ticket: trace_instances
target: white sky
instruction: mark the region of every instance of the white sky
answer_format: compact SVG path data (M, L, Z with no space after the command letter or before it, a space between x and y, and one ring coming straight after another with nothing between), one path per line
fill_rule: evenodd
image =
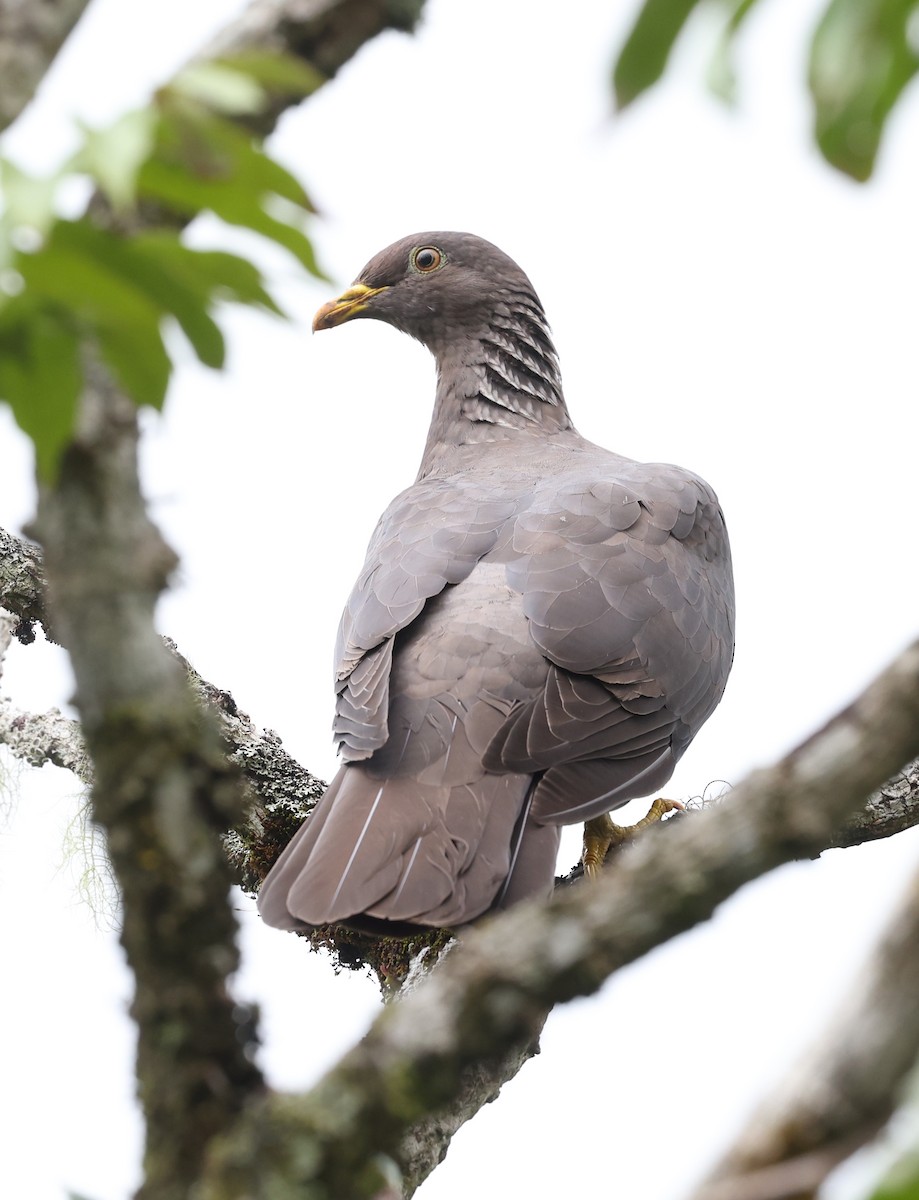
M819 3L773 0L752 17L741 44L741 107L732 113L706 95L700 82L706 31L697 25L666 86L616 120L605 88L611 55L635 7L632 1L569 0L563 12L527 0L431 0L420 36L379 38L300 111L285 117L273 147L302 179L325 215L312 230L326 266L342 285L381 247L412 230L466 228L497 242L520 262L538 288L556 332L572 415L585 436L634 457L683 463L717 487L732 531L738 590L738 649L725 701L682 762L667 794L691 797L773 758L828 716L916 634L916 311L919 93L915 88L892 124L875 182L862 189L835 175L810 150L803 47ZM332 773L330 659L337 619L378 512L414 475L424 438L434 371L423 349L379 324L365 322L310 340L309 316L334 290L306 280L294 263L268 252L262 257L295 323L232 313L230 373L208 374L185 353L164 417L146 420L145 475L157 518L183 559L179 584L161 606L161 624L204 675L220 685L318 775ZM457 1137L446 1162L421 1190L423 1200L509 1193L543 1199L573 1187L649 1200L680 1200L755 1100L831 1013L919 854L919 831L782 871L735 897L712 922L622 973L597 996L552 1015L540 1057ZM63 833L75 809L73 779L49 767L14 778L15 810L0 838L0 961L4 962L0 1193L38 1200L63 1200L69 1188L94 1200L124 1200L137 1179L140 1132L132 1101L129 981L115 940L78 900ZM102 124L141 99L241 5L218 0L140 6L97 0L30 113L6 139L6 151L37 167L65 152L73 115ZM245 963L237 988L264 1006L266 1068L277 1086L304 1087L365 1028L377 1006L375 984L334 974L293 938L262 927L241 898ZM12 652L2 688L24 709L65 703L70 683L58 656L35 648ZM0 524L16 530L33 511L30 450L1 412ZM195 238L250 249L252 242L205 226ZM587 1144L607 1155L602 1166L586 1167Z

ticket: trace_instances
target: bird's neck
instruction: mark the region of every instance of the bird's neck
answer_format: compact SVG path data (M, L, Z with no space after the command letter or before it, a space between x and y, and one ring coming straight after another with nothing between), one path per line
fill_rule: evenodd
M538 306L522 299L498 307L486 328L439 345L435 337L427 342L437 362L437 386L434 409L420 475L428 474L455 447L475 443L504 442L535 435L542 436L573 428L563 395L558 359L545 318Z

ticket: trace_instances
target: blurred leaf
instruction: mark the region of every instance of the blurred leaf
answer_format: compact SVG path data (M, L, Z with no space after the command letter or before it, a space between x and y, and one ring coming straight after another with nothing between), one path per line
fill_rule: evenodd
M736 36L745 19L758 0L732 0L731 6L732 10L720 37L708 69L707 82L711 91L728 104L733 104L736 99L737 82L732 53Z
M919 1196L919 1064L916 1064L908 1077L899 1106L874 1145L874 1157L877 1163L874 1169L874 1186L864 1189L867 1200L917 1200Z
M5 221L9 230L14 231L21 226L33 230L40 236L44 236L55 219L55 198L60 180L59 173L45 179L31 176L7 159L0 159L0 193Z
M0 399L10 403L20 425L34 440L40 474L49 478L72 432L82 381L82 344L96 348L126 393L139 405L162 406L172 368L161 333L165 316L176 320L201 361L214 368L224 365L226 342L211 312L215 305L230 300L281 314L256 267L244 258L218 251L199 251L183 245L177 232L162 228L130 233L138 197L151 198L190 218L209 210L224 221L256 231L289 251L311 272L322 277L302 225L313 206L297 178L267 155L254 137L214 109L244 115L268 104L274 94L305 94L321 82L317 74L292 57L254 54L188 68L144 110L126 114L106 130L83 129L83 145L58 174L47 180L35 178L0 159ZM89 174L121 216L120 228L100 228L89 215L73 221L56 217L56 192L63 177Z
M265 153L249 133L225 119L210 112L202 106L182 101L176 102L168 94L163 100L159 142L154 161L168 164L202 181L214 183L232 181L234 185L258 195L272 193L279 195L308 212L314 211L311 201L299 181L289 172Z
M285 315L264 287L261 274L248 260L227 252L193 250L178 242L174 235L161 231L151 231L137 237L137 247L173 274L206 289L215 301L232 301L261 308L281 316Z
M5 213L0 216L0 280L3 275L12 265L16 257L16 251L13 241L13 225ZM0 307L3 303L3 285L0 281Z
M154 145L158 115L151 106L124 114L109 128L97 130L81 125L85 143L71 161L71 169L88 173L107 196L116 211L123 212L133 204L135 199L137 175L144 161L149 157Z
M208 209L228 223L253 230L289 250L314 276L325 278L317 264L311 242L298 224L313 207L299 182L279 164L267 157L244 132L222 119L188 105L167 105L161 128L162 142L155 157L145 165L139 179L142 193L188 216ZM278 197L292 204L291 220L279 220L268 212L267 206Z
M212 368L224 365L225 349L223 335L210 315L211 289L206 279L189 265L196 252L182 246L176 234L164 233L153 241L141 234L131 238L119 238L96 228L85 221L64 224L56 241L106 269L136 290L162 314L174 316L201 361ZM165 248L171 244L172 254Z
M910 22L917 22L918 0L832 0L816 30L811 48L809 83L815 106L815 137L825 158L833 165L861 182L871 176L886 118L905 87L919 67L915 41L910 41Z
M613 87L617 106L621 111L661 77L676 39L699 0L645 0L625 43L618 55L613 71Z
M252 78L270 93L281 96L307 96L325 81L325 76L301 59L289 54L251 50L214 60L218 63L242 72Z
M869 1200L917 1200L919 1196L919 1153L915 1149L911 1154L897 1162L877 1188L871 1192Z
M185 249L176 239L173 244L174 254L169 254L151 247L139 238L120 247L125 267L132 270L136 282L142 286L145 292L175 318L200 361L211 368L218 369L224 365L226 348L223 334L210 314L212 297L205 278L185 263L183 254L194 258L196 252Z
M137 403L161 407L171 367L159 332L162 306L111 267L106 255L98 253L100 243L93 238L87 222L58 221L41 252L20 256L19 265L28 295L49 307L55 306L74 315L74 324L98 340L103 356L115 372L120 383ZM116 235L97 235L106 238Z
M166 395L172 364L165 349L158 325L136 325L112 322L98 324L96 331L99 346L103 356L126 392L139 405L147 405L161 410Z
M37 470L40 478L48 482L56 476L61 452L71 440L82 383L78 338L74 332L48 312L34 310L31 300L23 299L20 303L8 305L0 315L0 397L10 404L15 419L22 430L31 437L35 448Z
M263 111L267 106L268 97L265 90L252 74L225 63L210 61L188 65L169 82L168 90L178 95L202 103L211 109L233 115L245 115Z
M140 324L159 321L160 311L131 281L119 277L93 252L98 245L92 238L87 246L87 233L78 222L60 221L54 228L45 246L38 253L22 255L17 263L30 296L71 311L84 326L104 322L124 322Z

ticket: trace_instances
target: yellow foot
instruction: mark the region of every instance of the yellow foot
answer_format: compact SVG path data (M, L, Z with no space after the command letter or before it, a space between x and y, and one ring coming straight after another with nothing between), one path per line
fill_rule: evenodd
M684 805L678 801L659 798L652 805L646 816L631 826L621 826L614 823L608 813L584 823L584 830L582 860L585 876L592 879L598 877L610 849L631 840L643 829L661 820L666 813L677 810L684 810Z

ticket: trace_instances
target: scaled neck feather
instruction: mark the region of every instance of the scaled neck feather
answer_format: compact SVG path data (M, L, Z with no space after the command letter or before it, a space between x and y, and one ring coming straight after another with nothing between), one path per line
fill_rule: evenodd
M521 434L542 436L573 428L564 399L558 359L543 311L534 296L521 292L506 295L490 315L488 324L459 338L454 335L448 341L432 336L425 340L436 358L438 375L435 405L421 469L422 477L435 467L436 461L453 446L510 440Z

